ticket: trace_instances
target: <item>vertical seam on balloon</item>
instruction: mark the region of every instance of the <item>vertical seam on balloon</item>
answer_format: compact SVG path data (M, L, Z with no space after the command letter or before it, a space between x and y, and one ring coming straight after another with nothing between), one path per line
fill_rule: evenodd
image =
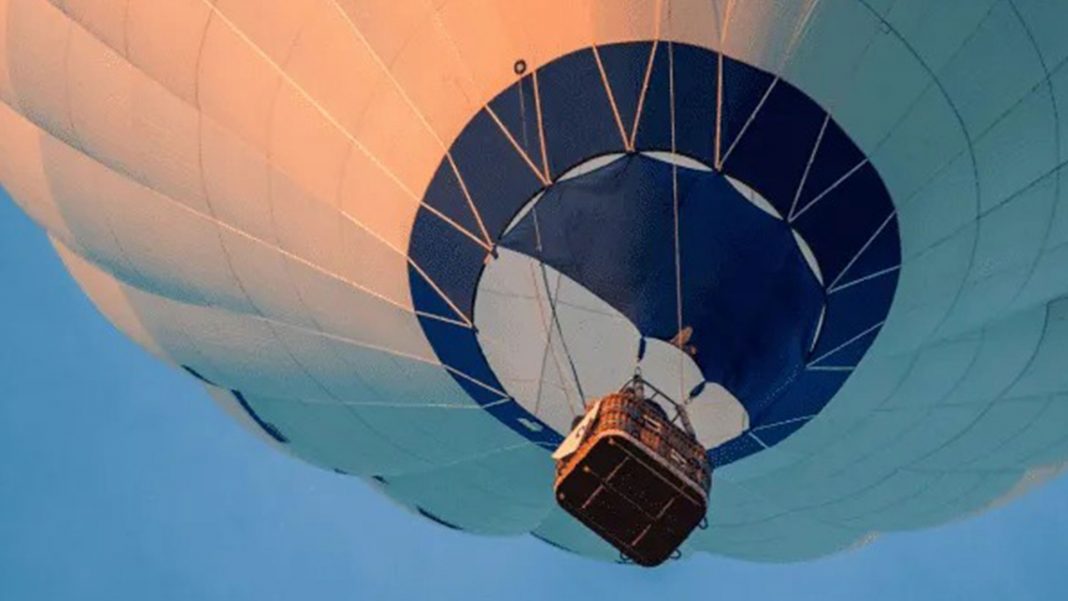
M278 326L285 329L294 330L316 337L320 337L345 344L428 365L441 368L502 397L508 397L507 393L464 372L447 364L414 354L399 350L337 334L332 334L323 330L309 327L272 318L265 315L247 315L225 308L213 306L209 309L237 316L245 316L253 320L265 322L268 326ZM330 394L331 398L337 398L335 394Z
M1062 146L1060 132L1060 117L1056 94L1051 80L1052 74L1030 27L1025 20L1014 0L1008 0L1009 4L1027 35L1042 68L1044 73L1044 81L1049 92L1053 121L1055 164L1061 164ZM1039 250L1029 268L1029 272L1012 298L1006 303L1006 307L1012 306L1023 293L1030 283L1036 272L1041 259L1045 254L1045 248L1053 228L1053 221L1061 191L1061 182L1060 177L1056 177L1054 183L1054 200L1050 212L1050 218L1046 220L1046 224Z
M68 32L65 40L64 61L65 110L68 123L73 140L63 142L74 150L85 154L84 146L79 139L74 123L71 107L69 66L70 44L73 35L74 21L68 17ZM126 264L126 268L142 281L150 279L143 273L132 259L116 233L106 207L104 207L101 214L105 226L122 260ZM192 340L183 330L178 329L180 335L186 338L189 344L189 349L195 353L201 354ZM206 300L198 292L197 297L206 305ZM52 136L56 140L62 142L58 137Z
M609 104L624 147L627 151L632 151L622 120L621 115L605 70L597 45L595 43L591 48Z
M488 251L491 250L491 246L433 207L424 203L402 180L352 134L338 122L336 118L319 103L287 73L261 48L242 31L224 14L208 0L200 0L251 49L276 71L311 106L332 126L340 133L376 167L405 194L424 208Z
M282 238L279 232L277 218L275 212L275 190L274 179L272 175L274 126L276 119L277 104L283 85L281 78L279 77L269 103L265 135L266 145L265 151L267 200L267 210L272 233L280 247L282 243ZM283 260L282 267L285 278L293 290L300 305L316 329L323 330L318 320L307 304L300 289L293 280L289 262ZM228 249L220 233L220 243L230 271L235 281L254 309L262 317L266 317L265 313L255 302L247 291L234 265ZM289 42L281 64L287 64L305 26L301 23L293 37ZM272 335L295 363L296 359L272 325L271 328ZM217 217L212 209L212 217Z
M408 254L396 248L383 237L340 207L340 201L336 208L340 215L374 238L394 252L405 258L406 262L414 268L427 283L457 315L466 327L471 327L471 321L459 308ZM203 114L197 110L199 139L198 148L198 156L201 186L204 197L213 218L220 223L225 223L216 216L204 178L205 170L203 159ZM203 50L212 18L219 13L210 12L205 22L205 26L200 41L200 50L197 55L196 74L194 96L197 106L200 107L200 78ZM454 323L453 320L428 314L424 316L440 319L448 323ZM270 139L264 157L270 158ZM355 146L350 144L348 152L350 156ZM413 311L414 314L419 315L419 311ZM277 248L282 249L280 243ZM293 43L289 49L292 51ZM348 163L346 160L346 172Z
M200 187L210 212L214 215L214 210L210 202L204 180L202 136L204 116L200 110L200 85L201 69L203 52L211 22L217 13L209 9L199 41L194 70L196 76L194 80L193 101L192 105L196 108L198 133L198 165L200 165ZM492 250L485 243L474 236L432 207L418 203L437 217L454 227L458 231L486 250ZM132 179L143 184L137 176L124 170L119 170L110 165L104 163L94 157L94 160L112 171L120 172ZM347 213L341 211L348 219L373 236L385 242L381 237ZM442 298L454 308L460 318L470 322L449 298ZM399 254L405 257L407 261L412 262L406 253L393 247L387 243L387 246ZM77 25L84 31L88 31L70 19L68 14L68 25L73 26ZM429 285L439 291L437 284L428 280ZM348 150L349 156L356 147L350 144ZM83 149L79 149L83 154L87 154Z
M909 52L915 60L931 77L930 85L936 86L955 118L967 145L967 150L970 163L975 194L975 209L977 215L982 205L982 188L979 176L973 137L969 131L959 110L943 84L934 71L923 59L917 51L894 26L881 17L866 0L857 1L872 15L886 26ZM925 340L936 334L944 325L964 294L965 285L963 281L956 291L950 304L937 323L926 336ZM970 272L975 260L979 237L975 236L972 242L967 271ZM980 25L988 19L994 8L993 3L982 20L968 37L965 44L974 36ZM890 138L890 131L879 144ZM963 43L953 56L964 47Z
M1035 347L1027 361L1014 378L996 394L991 401L967 426L937 448L916 459L904 469L915 465L919 462L930 457L958 440L971 430L991 409L1003 395L1007 393L1020 382L1034 363L1040 353L1048 331L1050 319L1049 308L1046 306L1041 336L1036 343Z
M49 133L52 138L66 145L73 150L87 156L84 144L81 140L74 122L71 98L70 85L71 76L69 66L71 50L71 42L73 38L75 23L68 15L67 26L67 33L64 43L64 72L63 76L64 88L64 101L65 115L72 140L64 141ZM146 280L150 279L139 269L117 235L110 215L105 206L101 212L103 222L119 254L130 271L141 280ZM204 297L197 292L197 297L206 303ZM76 240L76 235L72 231L71 236Z
M212 216L206 215L194 209L176 201L165 195L160 195L161 198L175 205L181 209L203 218L213 221L220 227L231 230L238 234L259 242L271 246L264 241L224 222ZM147 279L140 271L129 257L118 238L109 222L107 226L119 252L124 258L128 265L130 270L143 279ZM337 398L330 390L326 389L324 385L312 374L308 370L287 348L285 350L287 354L302 371L325 392L332 397ZM268 322L277 323L291 327L299 327L292 324L286 324L266 317L254 304L246 291L245 295L259 316L248 316L253 319L260 319ZM496 393L503 394L495 389L465 374L447 366L442 365L442 367L457 374L458 375L490 390ZM77 140L77 134L73 124L73 120L70 109L70 97L69 92L66 95L67 115L72 134ZM330 276L330 273L325 270L321 270L309 262L289 253L279 247L275 249L284 254L290 255L296 260L305 263L314 269ZM73 22L68 20L68 24L69 32L67 38L68 50L66 51L65 64L69 61L69 46L71 35L74 26ZM382 299L391 304L395 304L384 297L355 285L353 286L371 295ZM210 25L210 14L205 26L205 34L201 41L201 51L202 53L204 39L206 39L206 32L209 25ZM458 325L464 325L432 315L425 315L428 317L437 319ZM187 337L190 343L190 350L196 351L196 345ZM199 94L199 75L197 81L197 94ZM203 303L208 306L207 300L200 296ZM331 336L322 331L317 333L329 337ZM69 83L69 75L65 75L65 81ZM331 277L335 277L345 281L334 273ZM199 72L199 59L200 55L198 52L198 74ZM238 280L238 287L244 288ZM84 154L84 148L79 149ZM218 310L226 310L216 307L214 307ZM105 221L109 221L105 214ZM225 254L225 245L223 245L223 250ZM403 309L402 305L396 305ZM78 146L82 146L79 141ZM222 245L221 238L219 243ZM181 335L185 336L184 331ZM281 346L285 347L284 342ZM315 332L309 329L310 332Z
M164 195L159 195L160 198L199 218L216 223L220 228L230 231L239 236L269 248L291 259L307 266L311 269L339 282L404 311L461 327L470 327L466 323L431 314L426 314L419 311L415 311L382 295L348 280L342 276L317 266L305 259L231 225L174 200ZM147 279L143 274L137 273L141 277ZM136 268L131 267L132 271L137 272ZM112 231L113 238L117 239ZM208 304L205 300L204 305Z
M125 0L122 24L123 36L123 56L129 58L129 22L130 8L133 0Z
M180 209L203 219L211 221L241 237L271 249L286 257L305 265L311 269L339 282L343 283L356 290L363 292L388 304L414 314L420 314L417 311L368 288L360 285L340 275L316 265L308 260L254 235L221 220L212 217L182 203L176 201L164 195L160 195L161 198L173 204ZM431 314L424 314L425 317L456 325L467 326L464 323Z
M271 101L270 118L268 125L266 155L268 167L268 203L271 223L277 240L281 246L281 238L278 232L278 226L274 211L274 188L271 170L273 127L277 102L282 86L281 77ZM273 325L269 325L272 334L281 347L290 358L320 389L340 403L344 402L331 390L301 361L297 358ZM293 282L289 262L283 261L283 267L296 295L298 301L305 311L315 330L330 338L324 327L308 305L300 288ZM369 390L374 390L359 374L359 368L335 348L330 347L331 353L342 363L354 368L352 376ZM291 41L282 60L282 65L288 64L295 48L303 32L304 25L300 29ZM346 408L346 412L350 413L355 419L370 428L369 424L351 408ZM263 311L254 306L262 317L266 318ZM242 289L244 288L235 272L235 278ZM339 215L349 216L339 209Z
M467 203L488 246L492 246L492 241L477 206L471 196L461 173L455 162L451 152L425 115L416 105L414 101L387 66L348 13L340 5L336 0L331 0L331 4L347 23L354 34L367 50L376 64L389 80L413 112L442 149L446 156L451 167L459 182Z
M338 206L339 214L358 227L379 241L388 248L399 254L421 274L427 282L457 314L461 319L466 327L470 327L471 323L470 321L449 298L447 298L435 282L430 281L421 268L405 253L394 247L370 228L343 210ZM209 210L211 219L215 220L219 224L226 224L216 215L215 210L208 191L205 179L205 167L203 159L203 129L204 115L197 110L198 124L198 162L200 177L201 190ZM198 107L200 106L200 101L199 97L200 85L199 86L203 51L211 21L211 19L217 14L213 12L208 14L200 41L200 50L197 55L197 63L195 71L197 75L195 82L194 98ZM231 271L234 275L239 287L244 288L231 265ZM268 138L268 145L265 156L268 160L270 157L270 142ZM454 323L453 321L439 316L432 316L450 323ZM225 243L220 234L220 243L226 253ZM407 308L397 303L391 303L403 308ZM419 315L419 312L413 310L413 314ZM281 250L281 245L279 244L276 249ZM353 146L349 146L350 154ZM232 229L237 230L240 228L231 227ZM310 266L310 261L304 263ZM299 298L300 294L298 289L297 293ZM291 44L290 51L292 50L293 44ZM369 292L369 290L362 290L360 291ZM267 184L270 186L270 179ZM313 316L312 321L316 321ZM183 206L182 203L176 203ZM270 169L269 163L267 168ZM249 298L250 303L253 301Z

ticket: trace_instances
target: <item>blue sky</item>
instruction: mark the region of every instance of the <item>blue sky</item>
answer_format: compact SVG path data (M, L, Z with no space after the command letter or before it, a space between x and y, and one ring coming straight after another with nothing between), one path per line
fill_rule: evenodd
M193 380L160 364L112 329L66 275L43 235L0 191L0 463L0 600L72 599L460 599L629 598L907 599L1053 599L1068 596L1068 479L1063 478L1002 509L933 530L887 535L868 548L814 562L777 567L702 556L653 571L596 563L559 552L530 538L481 538L451 531L406 513L358 481L306 465L268 449L224 415Z

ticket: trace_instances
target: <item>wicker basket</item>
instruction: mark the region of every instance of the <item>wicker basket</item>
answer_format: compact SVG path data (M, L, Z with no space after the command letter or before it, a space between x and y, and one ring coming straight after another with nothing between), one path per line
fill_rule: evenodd
M668 558L705 516L712 472L704 449L685 431L671 423L660 407L628 389L604 398L592 406L576 434L582 437L573 451L558 457L555 493L561 506L636 563L647 566L658 565Z

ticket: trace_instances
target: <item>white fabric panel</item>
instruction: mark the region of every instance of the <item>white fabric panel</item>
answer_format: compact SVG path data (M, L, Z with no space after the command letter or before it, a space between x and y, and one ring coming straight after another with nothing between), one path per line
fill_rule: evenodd
M1008 2L996 2L983 19L939 72L939 78L973 139L1045 77L1042 66L1024 28Z
M286 2L264 2L257 0L214 0L215 11L232 23L274 62L284 63L293 46L296 39L301 33L305 22L311 12L316 9L322 10L324 3L319 0L290 0Z
M966 154L960 154L918 189L908 199L897 205L903 260L908 261L944 243L956 233L966 228L978 217L979 211L973 165Z
M851 83L860 70L860 62L865 58L867 49L881 33L878 20L860 3L847 0L823 0L809 23L807 33L798 43L792 59L785 66L781 74L788 82L797 85L822 106L834 112L853 87ZM747 3L734 1L734 10L745 10ZM844 31L850 31L850 36L840 35ZM728 0L721 0L719 4L726 4ZM744 56L737 58L748 59Z
M308 460L312 459L291 446L280 443L265 432L242 407L231 391L211 385L205 383L204 387L213 402L246 431L262 442L268 445L274 450L294 455Z
M526 44L509 25L514 22L513 11L517 4L508 0L447 0L439 3L436 21L472 80L458 80L454 85L474 86L470 96L471 103L484 103L495 96L515 79L514 64L516 60L526 60L528 68L536 66L535 57L529 55L530 44ZM364 12L362 18L364 22L379 21L378 16L372 19ZM358 7L362 2L348 0L345 5Z
M294 185L308 191L309 195L336 209L339 184L350 149L351 143L344 133L323 119L322 114L291 86L284 86L276 93L271 121L269 153L272 163L285 173L293 174Z
M980 334L972 333L956 339L946 341L924 348L916 354L913 365L906 376L901 379L893 395L880 406L892 409L924 407L936 404L949 395L966 376L970 370L981 347L982 338Z
M639 366L646 381L681 403L690 401L688 414L700 442L709 449L735 437L748 427L748 415L736 398L718 384L711 384L691 400L688 393L704 380L694 360L666 341L649 339L641 362L636 361L641 335L623 315L580 285L548 266L543 269L536 260L503 248L498 258L491 263L480 281L475 310L480 342L491 367L517 402L562 435L571 432L573 419L581 415L586 403L616 391L632 377ZM660 403L670 416L676 412L670 402L661 399Z
M273 315L299 324L308 322L301 316L310 310L334 321L338 335L357 335L379 345L406 346L405 352L427 355L428 349L409 310L398 306L398 301L374 297L374 291L318 267L313 269L308 260L280 257L271 246L224 229L221 234L227 250L219 245L220 234L209 217L189 210L155 192L124 179L51 137L42 139L45 149L42 162L50 167L49 179L56 198L60 199L65 217L78 224L71 237L95 261L107 264L127 281L152 292L189 302L221 306L236 311L258 313L264 310L258 302L281 301L279 282L306 281L306 294L275 310ZM358 233L340 237L352 248L342 258L369 248L380 252L364 252L357 261L350 261L361 275L375 275L375 270L358 267L372 263L378 267L399 256L383 246ZM395 317L364 322L367 316L382 311ZM166 223L171 235L157 236L160 223ZM380 334L368 337L365 324L379 328ZM351 313L337 313L338 302L352 309ZM12 178L13 182L33 172L28 169ZM256 305L250 305L245 293L251 294ZM311 236L319 232L309 226ZM276 270L263 269L276 264Z
M13 200L36 222L56 237L64 240L69 244L73 244L73 237L59 208L55 203L42 159L41 142L43 137L35 127L6 103L0 102L0 158L0 181Z
M913 471L895 471L871 486L850 497L830 502L812 509L808 513L814 517L832 523L855 527L859 529L870 528L867 523L872 515L877 515L906 499L918 494L936 479L935 475Z
M881 158L881 144L903 118L908 115L916 101L931 83L931 75L914 60L907 45L895 36L878 33L874 36L870 44L860 56L851 75L844 80L837 82L838 94L829 104L835 119L850 135L854 142L878 163ZM806 89L804 80L798 82L802 89Z
M797 49L809 34L809 27L814 13L822 9L819 0L805 0L788 3L777 2L773 0L757 0L746 2L721 2L719 26L723 52L728 56L741 57L752 65L776 74L782 74L789 66Z
M1038 260L1043 239L1056 197L1055 178L1048 178L981 218L969 276L955 304L952 316L943 323L939 333L949 334L979 325L1002 314L1004 310L1015 298L1026 281L1031 266Z
M197 91L198 107L207 115L231 128L243 139L260 148L267 148L274 98L283 81L282 73L251 44L237 33L227 20L219 17L217 10L209 21L199 57L200 66Z
M872 356L878 356L884 353L896 354L917 348L942 322L947 314L951 310L971 262L977 231L976 225L972 222L946 240L915 256L903 258L895 301L875 345L868 353Z
M721 48L721 26L723 10L725 3L720 0L674 0L662 3L661 28L661 38L673 40L715 50Z
M126 44L126 2L111 0L47 0L110 47L115 48L124 48Z
M998 119L990 128L973 137L976 165L982 192L980 209L985 213L1002 204L1014 200L1015 196L1041 180L1060 164L1061 158L1059 138L1059 119L1049 85L1038 85Z
M133 306L128 299L122 285L109 274L69 249L52 235L50 241L68 271L101 313L118 329L158 358L166 359L165 353L145 327Z
M18 105L14 92L11 79L10 66L10 62L4 57L0 61L0 100L13 107L17 107ZM10 7L10 0L0 0L0 48L6 48L8 44L9 27L8 27Z
M389 478L381 490L402 504L421 508L439 518L470 532L481 534L502 535L524 534L536 527L555 504L552 495L553 464L545 451L533 446L526 446L459 463L430 472Z
M190 133L197 130L198 118L196 113L166 90L150 80L80 28L71 26L68 56L67 111L77 148L115 171L203 212L209 211L200 183L197 141Z
M598 3L594 0L550 0L518 3L511 0L489 0L496 5L501 18L500 25L504 28L508 38L515 41L521 50L520 55L501 57L509 66L522 57L530 68L536 68L558 57L580 48L588 47L597 41L594 32L594 14ZM467 35L477 35L481 28L481 20L473 17L470 24L479 27L471 32Z
M4 51L12 90L5 93L5 100L10 93L9 104L17 107L24 116L61 139L72 143L76 140L71 127L67 101L66 50L71 28L69 20L57 9L42 0L8 0L5 9L7 18L4 42Z
M222 134L206 137L206 153L200 153L195 140L187 135L197 127L197 115L151 82L147 81L109 51L88 37L86 31L73 27L71 46L83 45L72 51L72 61L79 63L70 86L72 98L71 120L77 125L68 133L77 135L76 143L113 168L128 174L203 213L209 209L196 173L206 154L228 164L248 154L232 152L239 145L206 122L206 131ZM298 195L309 205L316 202L260 161L256 168L241 169L209 168L208 189L223 191L223 197L214 199L224 217L255 232L269 229L255 217L263 214L262 204L239 210L232 209L235 200L256 197L240 195L248 188L218 179L243 181L243 174L268 172L274 184L267 189L287 199L285 192ZM399 249L387 252L383 241L373 233L360 232L348 253L321 253L326 256L361 257L362 262L350 270L349 278L362 278L364 286L390 296L395 303L408 304L406 281L392 277L382 277L366 267L370 263L382 270L407 268ZM317 248L338 248L322 244L322 238L315 230L299 229L304 234L298 246ZM211 153L212 141L221 143L228 149ZM344 228L361 229L361 224L345 223ZM317 244L308 244L309 239L316 239Z
M365 399L398 403L473 403L458 388L447 373L430 358L412 359L389 347L379 347L333 334L325 335L314 329L211 308L177 303L128 288L129 294L147 328L177 363L189 364L196 367L199 354L210 355L212 364L203 370L204 376L223 386L275 397L309 400L341 400L357 402ZM392 387L405 385L423 393L413 398L392 394ZM401 372L399 366L411 363L415 366ZM418 373L409 373L418 367Z
M881 530L905 530L923 527L928 527L943 523L955 517L956 501L964 495L976 489L983 481L985 475L980 472L935 472L931 474L936 477L930 486L922 489L910 498L901 500L898 504L872 517L872 526Z
M618 389L632 373L636 358L638 335L633 326L604 303L563 275L548 267L544 277L537 261L503 248L497 259L490 263L480 283L475 310L479 338L490 365L520 404L561 434L569 433L573 418L582 412L585 402ZM552 322L553 312L549 299L551 293L560 327ZM581 395L572 370L573 362L586 398ZM545 278L550 288L546 291Z
M982 458L979 462L984 467L995 469L1007 469L1013 467L1025 467L1033 465L1045 465L1062 462L1068 458L1068 449L1064 445L1068 438L1063 425L1068 422L1068 397L1064 393L1047 397L1045 407L1031 422L1026 428L1015 433L1013 437L995 451Z
M1011 497L1058 470L1067 457L1064 302L1045 305L1068 292L1068 193L1059 170L1068 124L1058 122L1068 96L1064 5L1036 0L953 2L756 1L598 2L591 0L298 1L206 0L0 0L0 181L53 238L70 271L109 319L139 343L224 385L246 391L256 411L291 438L285 449L312 462L361 475L411 473L387 492L476 532L535 532L572 550L609 559L617 553L552 506L546 455L478 409L437 361L411 311L405 252L419 200L449 144L475 111L516 78L511 66L521 58L533 69L580 47L659 36L712 47L781 75L824 105L871 157L897 203L904 259L894 307L874 347L827 409L785 443L717 472L710 531L696 533L689 547L756 559L799 559L851 547L871 531L935 525ZM616 341L565 286L560 313L576 363L592 390L608 387L634 350L622 328ZM503 384L520 398L542 379L563 424L567 372L527 374L522 360ZM536 318L502 331L545 343ZM514 348L497 352L487 332L483 344L500 373ZM211 390L224 406L258 431L227 391ZM511 298L497 316L537 308Z
M769 561L797 561L835 552L849 547L864 536L864 532L821 522L802 515L784 515L764 521L735 526L712 527L691 537L691 544L698 549L715 552L729 551L731 555L743 559Z
M338 3L331 1L319 1L308 6L300 34L287 52L284 63L286 72L299 86L309 96L345 130L355 131L371 100L374 83L389 75L374 59L374 55L361 38L362 30L354 30L351 22L342 16Z
M412 22L412 36L421 43L404 45L390 63L378 62L381 68L388 68L388 76L394 89L402 95L403 101L411 107L416 116L408 121L423 122L423 126L434 138L439 153L456 136L480 107L484 92L474 83L479 74L466 64L467 55L462 55L459 50L457 37L444 27L441 18L435 15ZM505 67L510 66L509 55L501 56L500 48L492 48L489 55ZM353 26L365 29L380 26L366 19L359 21L353 19Z
M547 540L573 553L607 561L615 561L619 559L619 552L557 506L553 506L537 528L531 530L532 534L542 539Z
M130 62L191 106L196 106L200 63L199 58L206 30L212 11L210 5L202 0L127 0L127 28L125 54ZM160 36L159 31L167 31L167 36Z
M1044 306L1013 315L1004 320L986 325L982 333L982 342L967 371L955 384L951 392L939 401L944 405L973 404L989 404L1003 395L1031 362L1046 331L1047 311Z
M1062 299L1049 305L1044 335L1041 342L1023 374L1005 394L1006 398L1015 398L1058 393L1068 389L1068 370L1064 369L1064 361L1065 353L1068 348L1068 300Z
M1018 13L1032 40L1036 45L1047 66L1052 69L1068 56L1068 41L1061 33L1063 24L1068 17L1068 7L1061 3L1051 2L1046 2L1042 0L1013 0L1013 7Z
M903 254L910 255L926 250L933 240L927 236L934 228L959 227L961 218L968 220L974 219L977 211L975 168L967 151L967 140L950 106L937 87L930 85L892 130L876 152L874 163L887 186L894 192L901 226ZM952 211L950 215L940 213L937 220L925 218L933 211ZM912 223L909 217L925 216Z
M924 0L901 0L893 3L882 15L894 32L900 35L934 71L939 71L956 54L977 28L986 19L991 7L1000 0L971 0L964 2L929 3Z
M229 270L217 232L210 220L187 209L156 192L121 176L55 138L43 138L42 155L54 196L78 244L89 252L89 256L117 266L128 260L130 264L119 277L125 281L155 293L200 304L209 303L239 311L249 311L248 302ZM169 235L159 235L164 228Z
M283 445L289 451L321 467L340 470L346 473L357 475L391 474L433 468L427 459L395 445L388 434L374 429L348 408L339 404L307 403L294 399L283 399L252 395L245 395L246 400L260 418L274 425L289 441ZM276 446L276 441L265 435L262 428L253 421L247 420L246 425ZM245 412L242 407L236 409Z
M974 463L990 450L998 448L1010 438L1027 427L1046 406L1046 400L1042 398L998 402L990 406L965 430L954 437L948 438L939 449L916 463L919 468L939 470L947 470ZM977 465L980 469L985 466Z
M123 286L122 292L130 301L130 312L146 327L145 338L159 341L169 360L193 367L209 380L227 388L238 389L266 413L260 416L274 424L318 464L360 474L395 473L426 469L530 444L504 427L476 406L440 367L317 336L313 332L275 326L250 317L222 313L218 310L179 304ZM141 337L137 328L112 319L135 339Z

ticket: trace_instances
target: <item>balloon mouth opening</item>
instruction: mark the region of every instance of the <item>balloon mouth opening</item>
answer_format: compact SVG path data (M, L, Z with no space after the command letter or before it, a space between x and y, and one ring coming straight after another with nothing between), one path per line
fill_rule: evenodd
M783 346L810 348L817 337L824 310L819 266L803 238L786 225L782 215L754 189L678 152L642 151L600 155L573 167L528 200L503 229L496 258L488 262L479 280L473 317L488 364L517 403L562 436L588 400L608 394L638 366L650 381L693 407L698 441L708 450L744 433L751 422L745 403L790 378L790 368L779 365ZM769 318L743 305L741 296L771 312L789 315ZM769 287L758 283L760 278L778 281ZM793 353L794 368L800 362L800 351ZM746 242L747 236L762 241L757 246Z
M675 42L651 59L653 41L637 41L578 49L538 66L530 65L471 118L450 146L425 192L411 231L409 282L424 333L442 363L454 369L454 381L494 417L534 444L553 447L568 428L551 426L521 401L524 386L536 388L542 377L509 367L508 353L540 367L545 345L511 349L498 341L528 338L540 318L518 319L546 278L565 289L583 288L600 304L584 306L582 297L546 305L551 322L582 311L601 320L606 304L637 332L626 342L586 331L568 346L589 346L597 356L610 356L616 346L627 350L631 369L638 340L666 343L688 335L673 365L693 360L707 385L719 384L744 406L750 428L710 451L714 464L724 465L778 444L818 414L848 379L879 334L895 295L901 243L893 203L876 168L833 117L801 89L770 73L707 48ZM683 202L679 222L684 279L682 320L678 319L672 252L661 255L625 240L671 240L673 233L671 179L677 174L681 182L708 191L705 202ZM426 316L452 317L457 311L476 326L463 331ZM768 92L758 104L749 104L749 91L763 87ZM577 361L576 372L610 371ZM633 73L646 74L647 85L631 86ZM534 272L517 258L534 259ZM573 371L563 352L562 371ZM636 214L644 219L628 222L620 217ZM488 311L493 296L503 305ZM529 298L514 293L526 285Z

